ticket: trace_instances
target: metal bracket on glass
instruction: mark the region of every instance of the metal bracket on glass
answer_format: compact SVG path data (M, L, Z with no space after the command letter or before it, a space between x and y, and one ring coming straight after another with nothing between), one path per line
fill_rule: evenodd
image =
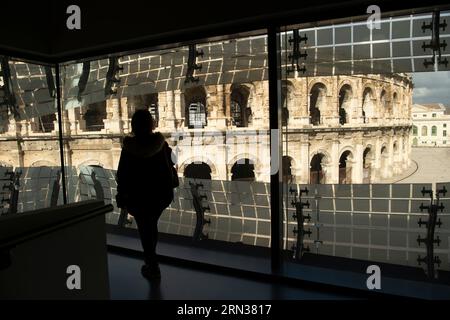
M0 88L0 110L2 113L6 113L5 118L9 117L8 116L8 112L14 116L14 119L20 119L20 116L13 89L12 90L11 74L9 64L9 58L2 55L0 63L1 68L0 72L0 76L3 80L3 84Z
M311 215L305 215L303 211L304 207L309 208L310 206L309 201L303 202L301 198L303 194L308 194L308 188L301 189L297 198L297 191L291 188L290 191L294 196L294 200L292 200L291 204L295 209L296 211L293 217L297 222L297 227L292 231L296 237L296 244L292 246L293 254L293 258L296 260L301 260L304 252L310 252L309 248L304 245L304 238L306 234L309 238L313 231L309 230L306 230L304 226L305 221L311 221Z
M291 67L287 67L287 72L288 74L296 71L299 72L305 73L306 71L306 67L304 66L300 66L300 64L299 60L302 59L306 60L306 59L308 55L306 51L306 50L302 53L300 49L300 43L303 42L307 42L308 38L306 35L302 37L299 33L299 29L294 29L293 32L293 37L288 40L292 47L292 52L288 57L291 63Z
M418 223L419 227L425 226L427 229L427 234L425 238L423 238L419 235L417 239L418 245L425 244L426 248L426 256L424 257L418 256L417 260L419 265L423 263L426 264L426 273L429 279L433 280L437 278L437 271L435 267L436 264L440 266L441 261L439 257L434 255L434 246L436 243L439 247L441 241L438 235L435 239L435 231L436 225L439 229L442 224L441 220L437 217L438 211L443 212L444 206L440 201L440 196L447 193L445 186L443 188L436 191L436 199L433 198L433 191L424 187L421 191L423 196L429 195L430 201L429 205L424 205L422 202L419 208L422 212L427 210L428 216L428 221L423 221L420 217Z
M1 180L6 180L6 184L3 187L2 191L6 190L10 192L7 195L7 197L3 196L0 200L0 206L4 209L9 209L5 214L12 214L17 213L19 189L20 185L19 179L22 173L20 170L15 172L5 172L5 178Z
M82 95L86 88L90 72L90 61L85 61L84 63L83 61L82 72L82 73L79 79L78 84L78 91L77 100L81 102L82 98Z
M445 30L447 26L445 18L441 24L440 19L440 11L437 10L433 12L432 18L432 22L429 24L423 23L422 27L423 33L427 30L431 30L432 36L431 41L427 44L423 41L422 48L423 50L430 49L433 51L433 55L430 60L425 59L423 63L425 67L431 66L435 65L437 55L437 65L445 65L446 68L448 64L447 58L442 59L441 54L441 50L445 51L447 44L444 39L441 44L440 39L440 29Z
M210 210L209 205L204 205L203 201L207 201L207 196L199 193L199 188L203 188L203 183L197 183L189 182L191 193L193 197L193 204L196 214L196 224L193 236L193 239L196 241L207 239L208 235L203 232L205 224L210 224L211 220L205 218L205 212Z
M119 65L119 58L117 57L113 57L109 58L109 65L106 77L105 88L104 87L105 92L105 96L116 94L118 89L118 84L120 83L120 79L119 72L123 70L123 69L124 68Z
M204 53L203 50L198 50L196 49L196 45L195 44L193 45L189 45L189 52L188 56L187 69L185 83L190 83L188 82L196 83L200 82L198 77L194 77L194 74L195 70L199 70L203 69L201 64L197 64L196 60L198 56L199 56L203 57Z

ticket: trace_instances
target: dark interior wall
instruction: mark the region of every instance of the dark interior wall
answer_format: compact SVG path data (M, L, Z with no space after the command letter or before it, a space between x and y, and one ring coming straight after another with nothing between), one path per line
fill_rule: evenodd
M5 0L0 2L0 54L9 55L14 55L18 51L30 54L38 53L44 56L48 56L51 52L52 32L52 18L50 10L51 5L51 1L9 1Z
M378 4L383 12L444 4L450 2L435 0L429 1L343 0L311 0L241 1L230 0L226 1L139 1L135 0L119 1L49 0L36 3L29 3L10 2L7 6L11 10L2 15L8 27L3 31L0 40L0 54L6 48L12 48L56 61L64 61L91 56L158 45L199 39L214 36L264 28L271 24L285 24L361 15L366 15L366 8L372 4ZM66 10L70 4L78 4L81 9L81 30L67 30L66 25L67 15Z

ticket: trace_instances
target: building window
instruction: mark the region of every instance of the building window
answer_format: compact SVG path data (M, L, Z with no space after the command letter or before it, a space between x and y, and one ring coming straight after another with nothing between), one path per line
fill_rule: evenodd
M443 136L446 137L447 135L447 131L445 130L443 130Z
M417 136L418 132L418 130L417 126L413 126L413 135L416 136Z
M189 128L203 128L207 125L206 102L206 92L204 87L199 86L195 87L189 88L185 90L185 125Z
M446 128L447 126L446 122L445 124L444 122L443 127Z
M432 126L431 133L432 136L436 136L437 134L437 127L436 126Z
M417 117L417 114L414 114L413 117Z
M151 113L153 120L154 126L155 128L158 127L159 120L158 105L156 104L151 104L149 107L149 112Z
M436 113L433 113L432 116L434 119L436 117Z
M104 124L103 120L107 118L106 107L106 101L102 101L100 102L91 104L87 106L87 110L84 114L83 117L85 121L85 125L86 131L99 131L104 129Z
M203 128L207 125L206 120L206 111L205 107L202 103L198 102L196 103L191 103L188 108L188 128Z
M47 114L49 115L44 115L40 117L38 117L37 130L37 132L47 133L52 131L55 129L54 126L55 121L57 121L56 116L56 114Z
M423 136L427 136L428 132L427 134L427 127L425 126L423 126L421 130L421 135Z
M444 139L443 144L446 144L446 141Z
M232 90L230 100L231 100L230 105L230 110L232 118L233 124L238 127L247 127L251 119L251 110L248 106L248 101L250 94L250 90L245 86L241 85L237 87L232 87Z
M426 114L423 114L423 117L426 117Z
M320 83L316 83L312 88L310 92L310 103L309 112L310 120L310 124L315 125L321 125L321 110L326 104L326 88L324 84Z

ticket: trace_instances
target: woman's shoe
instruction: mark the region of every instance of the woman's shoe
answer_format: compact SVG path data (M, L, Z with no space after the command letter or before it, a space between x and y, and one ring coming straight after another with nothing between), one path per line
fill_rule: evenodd
M158 264L151 266L146 264L144 265L143 265L141 269L141 273L146 279L150 280L159 279L161 278L161 274L160 269Z

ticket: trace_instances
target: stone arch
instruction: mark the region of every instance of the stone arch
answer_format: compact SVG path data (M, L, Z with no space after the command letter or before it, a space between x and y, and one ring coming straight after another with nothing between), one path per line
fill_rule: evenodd
M394 153L398 152L399 148L398 150L399 145L398 147L398 142L396 139L393 143L393 151Z
M228 166L228 172L231 172L231 169L232 167L238 160L247 158L247 159L251 160L254 165L256 171L258 171L261 169L261 165L257 157L250 153L239 153L230 158L228 161L227 168Z
M349 150L345 150L347 151L342 152L339 159L339 183L342 184L350 184L352 181L351 176L352 178L352 167L353 153Z
M389 114L392 112L392 108L390 100L389 102L388 92L386 89L382 88L380 94L380 107L382 111L382 114Z
M363 121L364 123L368 123L370 118L373 118L375 115L375 98L374 91L370 86L366 86L363 91L362 104L362 113Z
M204 162L199 163L197 162L191 162L184 167L183 172L183 176L186 178L211 180L211 175L212 171L210 166Z
M315 125L320 125L322 122L321 118L327 106L327 88L325 84L321 82L316 82L311 88L309 92L309 110L310 124Z
M353 90L350 84L346 83L341 86L339 90L338 98L339 98L338 104L339 122L342 125L350 122L352 111Z
M283 127L288 125L290 114L293 112L289 112L292 110L296 107L295 102L295 87L293 83L291 81L287 80L282 80L281 97L282 119L282 123Z
M232 166L230 171L231 175L231 180L234 181L255 181L256 179L255 168L254 162L251 160L247 158L244 158L237 160Z
M375 156L372 145L368 144L364 149L363 154L363 183L370 183L371 181L371 176L373 164L374 164Z
M250 95L250 87L242 84L233 84L230 88L230 113L232 118L233 124L239 127L247 127L251 120L251 109L248 104L248 102Z
M58 167L60 166L55 163L47 160L39 160L34 162L29 166L32 167Z
M340 149L339 155L340 154L341 154L347 151L352 152L350 153L355 154L354 147L350 145L346 145L341 148Z
M287 183L291 183L295 182L295 173L292 171L295 170L295 162L293 158L293 157L286 155L282 157L282 170L283 182Z
M325 184L326 182L326 176L325 171L323 167L327 162L327 157L324 153L320 152L316 152L310 159L311 159L309 163L310 168L309 173L310 171L309 183L312 184Z
M211 171L212 178L216 177L218 173L216 167L210 159L204 156L194 156L196 157L191 157L184 160L178 168L178 174L184 176L184 172L187 166L192 163L196 163L201 164L199 163L204 163L210 167Z
M194 128L198 127L201 128L207 125L207 91L205 86L200 85L185 88L183 95L184 109L183 107L185 122L185 126L189 128Z
M88 159L90 160L85 160L85 161L81 163L77 166L78 170L83 166L93 166L104 167L104 164L98 161L99 160L92 159Z
M381 146L380 153L381 158L380 165L381 174L381 178L386 178L388 175L388 166L389 160L388 162L389 155L389 151L386 143Z

